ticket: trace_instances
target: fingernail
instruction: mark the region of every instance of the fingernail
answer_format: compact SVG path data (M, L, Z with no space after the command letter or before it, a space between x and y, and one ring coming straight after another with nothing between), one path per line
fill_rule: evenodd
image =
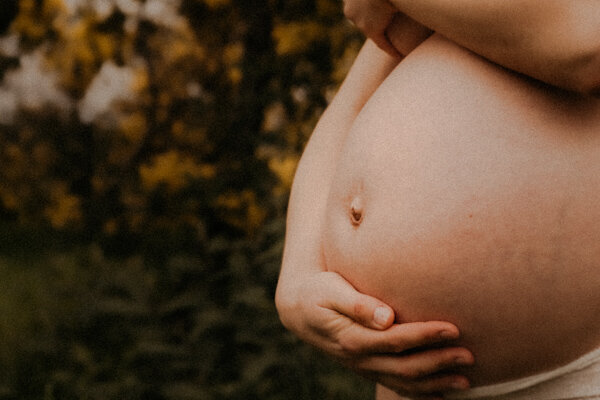
M375 323L381 326L386 326L389 319L391 312L385 307L380 306L375 309L374 314L374 319Z

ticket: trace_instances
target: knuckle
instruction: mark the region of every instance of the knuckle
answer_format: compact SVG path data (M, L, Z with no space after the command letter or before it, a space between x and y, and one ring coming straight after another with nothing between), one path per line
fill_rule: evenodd
M357 340L352 337L348 335L342 335L338 340L341 349L344 354L348 356L356 356L361 354L362 350L360 345Z
M350 359L344 351L344 350L339 343L334 343L330 350L326 353L330 355L343 365L348 367L347 363L348 363Z
M365 312L366 308L364 305L359 302L355 302L353 306L353 311L354 315L358 317L362 317Z

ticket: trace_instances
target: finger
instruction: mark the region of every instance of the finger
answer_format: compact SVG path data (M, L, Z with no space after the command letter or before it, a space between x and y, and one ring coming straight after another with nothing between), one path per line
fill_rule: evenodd
M396 400L444 400L442 395L422 395L410 394L410 399L408 397L404 397L403 394L382 385L378 383L376 386L376 399L382 399L389 400L393 399ZM400 395L401 397L397 396Z
M410 18L402 13L396 13L386 28L386 36L398 52L405 56L409 54L414 49L431 35L433 31Z
M430 395L426 396L413 396L412 395L411 400L444 400L444 398L443 396L433 395Z
M371 10L357 25L369 39L376 43L377 46L393 57L401 57L401 55L386 35L386 29L393 20L396 13L396 10L392 8L387 8L389 5L383 2L384 6L380 6L379 10Z
M437 376L420 380L408 381L391 375L367 376L370 379L376 380L379 383L393 390L402 395L418 396L433 395L439 396L443 393L466 390L471 386L467 378L461 375L447 375Z
M434 374L442 372L450 368L462 367L474 364L474 359L471 353L467 349L455 347L450 348L434 349L420 352L404 356L394 356L386 355L365 357L351 362L351 367L355 370L381 374L392 375L409 380L421 379Z
M328 293L324 297L320 306L334 310L346 316L360 324L366 327L379 330L388 328L394 323L394 312L392 308L375 298L358 292L354 287L338 274L334 273L328 273Z
M398 393L380 384L376 384L376 399L384 399L388 400L391 399L406 400L410 400L405 397L398 397ZM415 400L443 400L443 396L434 396L430 395L424 396L416 396L414 395L409 398Z
M378 33L370 36L370 39L381 49L391 56L397 58L401 58L402 56L398 50L394 47L387 37L384 30L383 32Z
M430 321L428 322L420 322L397 324L383 331L379 331L368 329L356 324L348 325L344 329L337 332L337 340L344 351L354 355L372 353L398 353L417 348L436 344L450 340L457 339L459 335L458 328L448 322L438 321Z

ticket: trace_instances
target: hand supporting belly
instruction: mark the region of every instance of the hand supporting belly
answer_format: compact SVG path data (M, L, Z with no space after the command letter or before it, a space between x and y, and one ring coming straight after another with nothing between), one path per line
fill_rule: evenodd
M460 344L472 349L478 364L465 373L475 385L498 382L549 369L565 363L600 345L600 241L600 152L600 105L597 100L578 98L530 82L497 67L436 36L408 56L376 92L357 119L346 144L330 194L324 236L324 252L328 268L343 275L360 291L377 297L393 306L402 321L446 320L457 325L463 334Z

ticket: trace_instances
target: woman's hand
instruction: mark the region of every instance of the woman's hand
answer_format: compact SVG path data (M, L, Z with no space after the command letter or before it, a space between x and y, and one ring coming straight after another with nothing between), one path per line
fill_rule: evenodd
M359 29L380 48L392 56L397 57L401 57L405 56L433 33L433 31L401 13L387 0L344 0L344 12L347 18L353 22L358 29Z
M277 304L281 319L285 326L303 340L317 347L361 375L379 383L403 395L427 398L439 398L439 393L468 387L468 380L463 376L447 372L450 368L473 364L473 356L467 349L450 346L441 348L460 336L457 327L447 322L438 321L394 324L394 312L389 306L374 298L360 293L338 274L331 272L318 272L295 283L295 289L287 288L285 297L291 300L283 301L279 297Z
M396 57L400 57L400 54L386 36L386 29L398 11L388 0L344 0L344 15L360 30L380 48L390 55Z

